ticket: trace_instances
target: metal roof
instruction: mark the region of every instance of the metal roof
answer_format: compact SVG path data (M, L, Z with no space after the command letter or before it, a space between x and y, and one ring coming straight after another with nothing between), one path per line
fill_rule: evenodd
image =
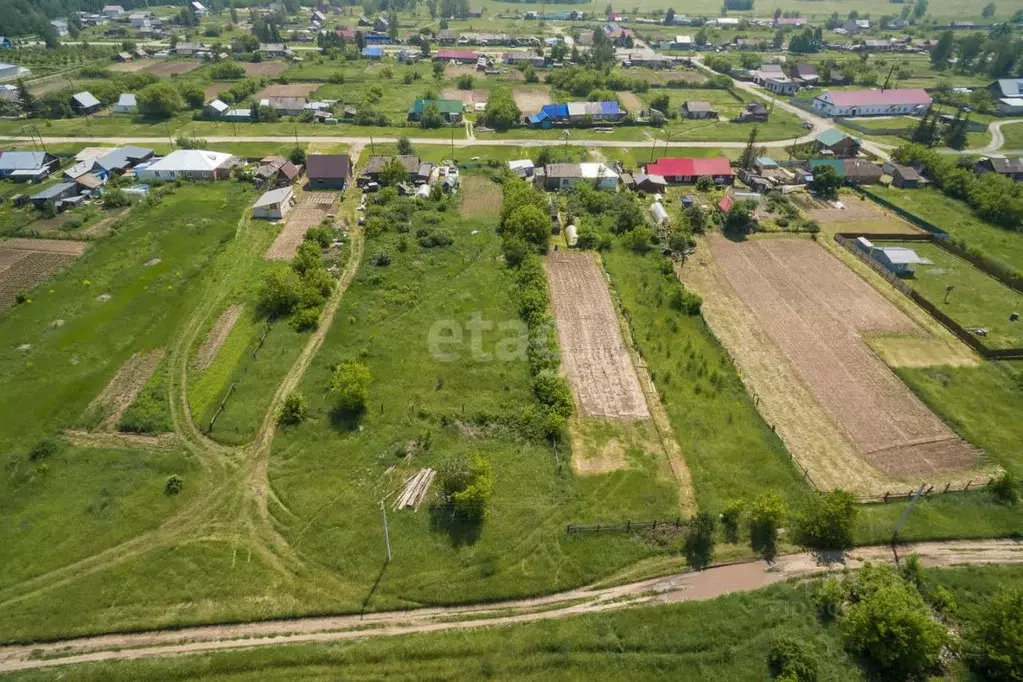
M163 158L155 161L147 167L148 171L194 172L211 171L219 168L232 158L232 154L203 150L177 150Z
M72 100L73 100L82 107L87 108L100 105L102 103L88 91L84 91L73 95Z
M134 107L137 106L137 102L136 95L131 93L124 93L121 94L117 103L117 106L130 106Z
M77 187L76 182L62 182L41 191L30 198L33 200L48 200L58 196L71 189Z
M45 152L13 151L0 152L0 171L27 170L37 170L43 167L46 160L46 156Z
M821 144L830 147L843 141L848 135L834 128L830 128L821 132L815 136L815 140Z
M292 196L293 192L293 188L289 186L267 191L253 204L253 208L257 208L265 206L270 206L282 203Z

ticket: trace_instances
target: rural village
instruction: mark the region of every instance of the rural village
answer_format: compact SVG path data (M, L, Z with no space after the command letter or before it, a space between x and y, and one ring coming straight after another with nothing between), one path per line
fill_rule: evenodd
M0 0L0 455L0 679L346 679L1023 680L1023 6L977 0L713 1L625 6L504 0L196 1Z

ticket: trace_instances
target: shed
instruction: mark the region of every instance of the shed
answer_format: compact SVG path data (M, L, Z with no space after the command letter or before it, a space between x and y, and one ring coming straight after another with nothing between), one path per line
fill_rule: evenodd
M97 98L87 91L83 91L72 96L71 101L71 107L76 114L82 115L86 115L94 113L100 109L102 105Z
M708 101L686 101L681 108L681 112L684 117L690 119L717 119L719 116L718 112L714 110L712 104Z
M282 220L290 210L294 202L294 191L292 186L285 186L265 192L253 205L252 217L273 220Z
M823 131L815 136L815 142L820 150L829 152L840 158L845 158L854 156L858 153L860 145L859 141L843 132L832 128Z
M916 264L928 264L932 262L921 257L909 248L898 246L885 246L883 247L873 247L870 252L871 256L896 275L904 277L912 277Z
M206 105L206 112L208 116L215 117L223 116L230 109L229 105L219 99L214 99Z
M667 188L668 184L663 176L642 173L635 176L634 187L637 190L649 193L657 193L662 192Z
M136 96L131 93L122 93L119 98L118 101L113 108L114 113L123 114L134 114L137 110L137 103Z
M922 180L920 174L912 167L897 165L893 165L892 172L892 184L897 187L902 188L916 188Z
M38 210L45 204L50 201L55 202L78 195L79 189L79 185L75 182L63 182L52 186L30 197L30 200Z

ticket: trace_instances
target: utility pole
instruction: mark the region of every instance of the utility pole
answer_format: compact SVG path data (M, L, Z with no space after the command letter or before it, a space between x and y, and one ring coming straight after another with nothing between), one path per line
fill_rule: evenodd
M391 552L385 505L382 499L380 502L380 507L382 515L386 549L387 563L391 562Z
M909 504L893 528L892 544L894 545L901 530L910 513L922 495L927 486L927 483L922 483L919 489L915 492Z
M372 135L370 133L369 140L370 138L371 154L375 154L375 151L373 139Z

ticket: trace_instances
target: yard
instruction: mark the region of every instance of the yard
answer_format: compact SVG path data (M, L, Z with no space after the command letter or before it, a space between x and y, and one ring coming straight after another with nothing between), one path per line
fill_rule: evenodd
M754 125L758 128L758 141L768 141L795 138L806 134L801 121L795 115L777 108L771 112L767 123L753 124L732 122L750 97L732 95L728 90L704 89L651 89L640 96L648 106L653 98L667 94L670 102L669 112L673 117L663 131L654 131L655 136L663 138L667 134L674 142L697 141L745 141ZM685 101L708 101L719 114L719 120L684 119L680 113L681 107Z
M914 277L905 281L913 288L964 328L982 328L987 330L987 335L979 338L990 348L1023 348L1023 321L1009 321L1010 314L1023 312L1023 296L965 261L934 244L917 242L885 242L880 245L902 246L914 250L918 255L931 261L933 265L917 265ZM948 293L947 287L955 287Z

